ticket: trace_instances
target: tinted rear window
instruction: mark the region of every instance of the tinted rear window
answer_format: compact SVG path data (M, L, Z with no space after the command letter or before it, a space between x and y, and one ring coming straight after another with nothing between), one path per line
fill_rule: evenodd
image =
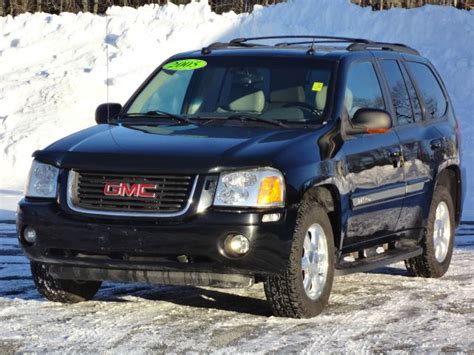
M384 60L382 63L383 70L388 83L393 104L396 112L397 118L399 124L408 124L414 122L414 119L411 104L406 85L398 64L395 60Z
M417 122L422 120L422 114L420 102L414 86L412 81L407 72L405 66L400 64L400 68L402 72L408 91L412 105L415 121Z
M408 62L407 65L414 78L415 82L421 93L426 109L427 118L436 119L441 117L445 114L447 107L447 102L439 83L430 68L425 64L413 62Z

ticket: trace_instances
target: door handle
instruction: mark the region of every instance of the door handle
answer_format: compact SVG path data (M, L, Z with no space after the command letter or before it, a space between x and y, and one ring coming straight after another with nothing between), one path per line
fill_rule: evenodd
M389 151L388 153L388 157L393 158L397 158L401 157L402 153L401 154L401 150L396 150L392 151Z
M389 151L387 155L388 155L389 159L392 159L393 167L396 168L402 167L404 164L404 159L402 151L398 149L390 151Z
M443 140L441 139L435 139L437 140L432 140L430 143L431 149L433 150L437 150L441 148L442 146Z

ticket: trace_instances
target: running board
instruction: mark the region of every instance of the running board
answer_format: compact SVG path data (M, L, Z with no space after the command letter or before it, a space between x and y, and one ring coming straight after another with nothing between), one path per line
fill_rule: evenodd
M347 262L343 261L342 263L336 265L335 275L339 276L353 273L364 272L401 261L421 255L423 251L422 247L416 246L417 247L405 248L399 248L390 250L382 254L367 258L359 259L353 262Z
M49 265L49 271L52 276L60 279L75 280L112 281L119 282L136 282L152 284L178 285L181 286L206 286L220 288L236 288L249 287L254 284L254 278L250 276L235 274L221 274L209 272L177 271L152 271L117 269L94 268L57 265Z

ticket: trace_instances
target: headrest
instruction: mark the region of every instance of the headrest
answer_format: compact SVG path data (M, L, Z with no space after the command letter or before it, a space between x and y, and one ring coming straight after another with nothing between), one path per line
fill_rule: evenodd
M327 97L327 86L324 86L320 91L316 93L315 99L316 105L317 110L322 111L324 111L326 105Z
M232 111L255 112L260 112L264 110L265 104L265 96L262 90L260 90L237 98L229 103L229 107Z
M350 112L351 112L353 105L353 96L352 91L348 88L346 88L344 102L345 107L349 113Z
M315 99L316 103L316 108L320 111L324 111L326 105L327 99L327 86L325 86L320 90L322 91L317 92ZM353 105L353 96L352 91L348 88L346 88L344 101L344 105L348 112L351 112Z
M305 93L303 87L299 86L290 87L278 90L272 91L270 95L270 102L305 102Z

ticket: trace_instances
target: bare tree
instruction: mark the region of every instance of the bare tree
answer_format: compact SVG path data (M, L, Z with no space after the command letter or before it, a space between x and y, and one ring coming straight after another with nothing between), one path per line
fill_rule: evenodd
M0 16L4 16L7 14L16 15L28 11L43 11L51 13L59 13L63 11L76 12L82 11L85 12L91 11L96 14L104 13L109 6L115 5L136 7L152 3L163 5L170 1L176 4L187 4L192 0L91 0L0 0ZM405 7L409 8L422 6L428 4L449 5L464 9L470 9L474 7L474 0L350 0L354 3L361 6L368 6L375 10L383 10L395 7ZM254 5L258 4L266 6L286 1L284 0L209 0L212 9L219 13L233 10L237 12L252 11Z

